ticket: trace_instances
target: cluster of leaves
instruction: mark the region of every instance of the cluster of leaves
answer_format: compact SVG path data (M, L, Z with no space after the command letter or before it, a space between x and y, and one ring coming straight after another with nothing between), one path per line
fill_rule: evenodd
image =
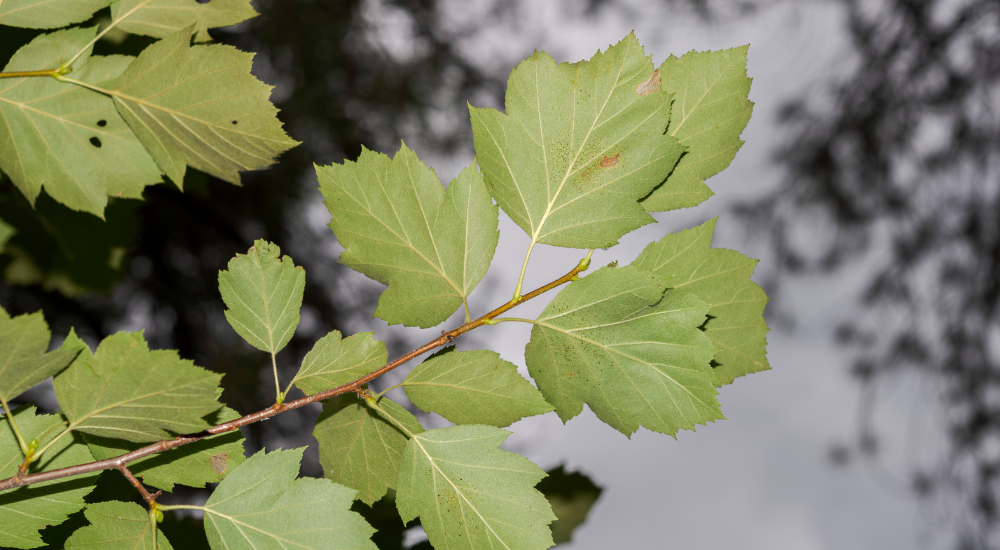
M67 28L38 36L22 47L8 60L0 75L0 170L34 206L42 191L66 207L104 219L109 197L140 199L146 186L161 183L165 175L180 189L188 166L238 185L241 172L270 166L278 155L297 144L286 135L268 98L272 89L249 74L253 55L225 45L207 44L209 28L232 25L257 15L247 0L225 0L202 4L194 0L55 0L9 0L0 4L0 26L50 30L84 22L102 24ZM129 33L158 39L135 56L122 55L92 56L96 42L110 33ZM23 272L42 262L19 249L8 252L21 260L8 278L16 282L39 278ZM0 220L0 251L18 227L22 232L34 229L29 220ZM91 281L71 278L71 282L51 281L52 286L71 293L78 287L93 287ZM96 256L85 246L61 242L67 256ZM47 227L49 233L64 239L74 231ZM96 260L117 269L107 252ZM95 13L109 8L111 18L95 18ZM66 272L66 266L55 265L50 268ZM119 261L124 249L113 249ZM73 220L85 227L91 220Z
M292 379L282 387L275 360L298 325L306 272L262 239L218 275L228 322L249 344L272 355L277 403L269 409L241 417L218 401L220 376L179 358L175 351L150 351L140 332L108 336L93 353L72 333L58 350L46 353L49 333L39 314L0 318L0 398L6 413L0 423L0 490L0 534L22 549L41 546L40 530L83 508L90 525L75 531L65 548L132 546L170 548L156 521L165 510L194 509L204 514L206 535L212 548L374 548L372 527L350 507L355 499L367 505L392 497L403 525L419 519L433 548L548 548L555 542L549 524L560 516L559 541L572 529L573 508L554 491L548 500L541 491L546 473L527 459L500 448L516 420L554 411L566 422L588 404L601 420L628 436L642 426L668 435L722 418L716 389L740 376L767 369L763 291L748 279L756 262L732 251L710 248L714 220L650 244L630 266L607 265L584 277L594 248L612 246L625 234L654 220L649 213L695 205L712 194L702 181L726 166L742 143L738 138L751 113L745 48L670 57L657 69L632 34L589 60L563 65L539 51L514 68L507 87L506 112L470 107L477 159L447 186L405 145L392 157L364 149L357 161L317 168L320 188L332 215L331 228L345 248L340 261L386 285L374 314L396 325L431 327L464 308L466 323L390 364L385 344L366 332L345 338L336 330L317 341ZM314 431L326 479L296 479L303 449L263 451L245 459L237 426L326 398ZM513 299L473 321L470 297L494 258L501 208L531 237ZM503 321L533 324L524 359L537 388L519 374L515 365L488 350L459 351L446 345L468 330ZM537 243L591 250L568 274L535 291L521 294L524 271ZM405 405L368 391L367 380L439 346L399 384L414 407L440 415L455 425L427 431ZM96 470L117 466L142 494L150 509L124 502L84 503ZM52 375L61 414L37 415L31 405L8 411L9 399ZM220 483L204 505L162 505L142 485L169 491L176 485L201 486ZM522 302L564 285L536 320L502 316ZM165 48L187 48L187 38L157 42ZM285 403L293 386L308 397ZM54 471L75 466L72 477ZM109 462L88 467L91 458Z

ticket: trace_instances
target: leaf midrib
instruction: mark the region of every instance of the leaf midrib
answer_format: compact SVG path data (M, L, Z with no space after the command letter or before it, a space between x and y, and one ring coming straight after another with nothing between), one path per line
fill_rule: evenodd
M30 111L54 120L63 125L71 125L90 130L92 129L63 116L56 115L4 97L0 96L0 101L10 104L23 111ZM81 193L95 210L102 210L103 206L91 200L91 195L78 178L73 177L74 171L70 170L62 163L61 155L51 155L62 168L64 173L70 177L70 181L76 184ZM16 157L21 167L20 173L23 178L28 179L27 172L24 168L24 160L17 147L17 140L13 139L13 135L9 133ZM31 117L26 117L39 137L44 136ZM41 138L50 152L54 152L54 149L47 139ZM6 122L7 118L0 108L0 114L4 119L6 128L10 128L10 124ZM112 170L106 170L107 174L118 179L116 172ZM108 168L104 164L91 154L92 158L99 164ZM109 132L98 131L105 136ZM50 96L44 99L49 99L54 96ZM39 184L39 189L44 185Z
M402 237L372 212L368 205L363 203L342 185L338 184L339 190L361 208L363 213L368 217L376 221L397 240L399 244L372 238L366 234L357 233L361 238L396 246L401 245L415 253L429 266L436 272L438 277L448 283L460 299L466 299L463 291L444 273L443 268L436 265L414 245L405 232L405 227L397 211L394 203L390 200L385 201L392 210L395 218L406 238ZM378 172L372 167L372 173L375 179L379 184L380 189L386 197L391 196ZM435 252L440 257L430 229L428 229ZM364 187L362 183L355 178L358 190ZM375 265L381 265L374 262L360 262L361 263ZM404 269L394 265L386 265L395 269ZM414 186L414 195L418 197L419 203L419 195ZM430 222L423 216L425 220L425 225ZM388 173L384 179L388 182ZM417 272L411 269L407 271ZM433 273L425 273L433 276Z
M623 59L616 75L614 85L610 86L603 104L593 120L590 127L581 142L577 152L572 161L567 164L566 172L555 193L547 203L546 210L532 236L532 243L537 242L540 237L541 230L551 212L553 207L570 175L584 148L602 115L610 99L621 80L621 73L624 69L625 63ZM549 183L547 152L544 141L544 132L542 138L542 144L544 163L546 170L546 178L547 188ZM578 86L574 86L573 91L574 98L573 105L573 124L570 135L575 135L576 109L576 103L575 98ZM537 100L540 94L536 94L536 103L541 133L541 107ZM537 69L536 67L536 92L539 88ZM579 76L580 65L576 65L576 71Z
M608 352L631 360L644 365L666 379L685 392L692 398L700 403L707 408L712 409L712 405L706 403L692 393L687 387L680 383L668 374L654 367L654 364L648 362L598 342L589 339L574 333L570 330L565 330L557 326L551 325L537 319L531 323L560 333L568 337L576 339L602 349ZM664 344L676 347L682 347L694 349L705 349L692 346L681 346L674 344L670 344L663 342L627 342L627 344L641 344L645 343L656 344ZM679 368L677 365L663 365L668 367Z
M510 550L510 548L506 543L496 532L490 523L478 510L469 499L445 473L440 469L435 460L426 449L421 442L421 438L417 435L411 434L411 438L424 454L433 469L439 473L441 478L443 478L462 499L475 514L483 523L490 532L506 549ZM463 522L470 541L470 543L472 539L468 532L469 527L468 522ZM439 509L438 516L439 520L444 521ZM438 499L434 498L435 504L438 504ZM433 475L432 480L438 477ZM435 487L435 494L437 493Z
M83 414L80 418L72 423L67 427L67 431L72 430L78 427L85 421L94 417L99 414L119 407L126 406L134 402L161 395L178 390L194 386L202 382L202 380L197 381L151 393L145 394L112 404L102 408L93 410ZM109 427L101 426L95 426L95 428L107 429ZM111 381L110 377L105 385L109 385ZM196 407L188 407L185 409L192 409ZM163 428L157 428L159 431Z

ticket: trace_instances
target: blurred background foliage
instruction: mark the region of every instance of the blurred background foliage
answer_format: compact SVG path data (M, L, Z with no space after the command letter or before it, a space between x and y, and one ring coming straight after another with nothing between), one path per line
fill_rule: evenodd
M866 275L852 320L836 328L835 339L856 352L851 371L861 387L863 396L856 441L831 450L831 459L841 463L855 456L877 463L884 435L874 419L875 403L905 377L919 375L940 401L948 448L939 464L903 473L911 494L951 508L956 549L1000 548L1000 237L1000 3L994 1L842 0L852 49L851 70L843 79L825 82L813 95L788 100L780 119L783 145L774 158L787 174L777 189L740 208L746 222L770 243L778 261L771 264L769 296L786 280L818 273L845 273L862 268ZM933 410L939 403L926 403L924 408Z
M785 176L775 188L738 208L752 238L766 240L777 259L761 263L775 315L787 309L780 290L796 279L862 270L868 279L856 299L859 313L832 336L856 353L851 369L864 397L855 441L831 447L832 462L878 462L884 439L873 414L879 396L903 377L916 374L932 383L948 431L945 457L933 468L904 472L911 495L953 507L955 549L1000 548L1000 158L1000 3L993 0L829 0L843 6L851 57L847 74L818 83L813 93L788 100L776 130L783 144L773 157ZM246 346L224 323L216 275L236 252L245 252L256 238L272 239L308 271L302 324L282 358L285 368L295 366L317 337L336 328L349 333L365 328L379 290L337 266L335 238L321 223L327 214L316 191L312 166L356 157L362 146L393 152L402 138L428 161L472 156L465 102L499 107L509 69L524 55L531 36L516 44L483 39L517 27L531 11L522 2L437 0L259 0L260 18L212 34L217 40L257 53L253 72L275 88L272 97L289 134L304 143L283 156L272 170L247 175L241 189L198 173L189 173L183 194L167 183L147 189L144 201L112 201L106 224L42 198L34 212L7 181L0 179L0 216L17 230L0 255L0 302L13 314L42 309L58 340L71 326L92 343L115 331L143 329L152 346L176 348L182 355L226 375L224 401L244 414L268 405L266 358ZM245 429L249 448L307 445L318 408L306 408ZM703 19L736 18L779 1L672 1L689 16ZM642 17L641 3L622 0L565 1L573 17L597 19L610 8ZM404 527L386 502L363 511L372 523L386 527L380 548L399 548ZM565 484L546 490L573 510L570 494L592 502L600 492L563 473ZM148 43L136 36L101 42L96 53L136 53ZM0 35L0 59L5 59L36 33L6 28ZM103 475L99 494L133 495L115 476ZM55 403L42 387L25 398L51 408ZM303 474L322 475L314 453L308 454ZM169 535L196 520L186 517L163 525ZM206 498L193 489L172 498ZM396 353L406 343L392 340ZM58 545L58 533L45 539Z

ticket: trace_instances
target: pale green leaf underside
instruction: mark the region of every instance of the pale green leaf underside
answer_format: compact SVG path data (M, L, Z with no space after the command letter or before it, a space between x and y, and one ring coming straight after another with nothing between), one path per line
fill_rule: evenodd
M670 234L649 245L631 265L663 277L671 277L669 283L671 287L688 290L710 304L709 318L704 327L705 333L720 349L715 356L715 373L719 376L718 385L730 384L736 377L769 369L766 352L768 326L762 314L768 299L763 290L750 279L757 261L731 250L710 247L716 220L711 220L699 226L674 234Z
M178 186L182 184L186 166L190 166L229 182L239 184L239 172L266 168L275 162L275 157L298 143L286 136L276 116L278 110L269 102L270 88L250 74L253 55L225 45L190 45L192 26L148 46L118 78L99 87L112 96L119 111L159 166Z
M146 510L138 504L115 501L88 504L83 513L90 524L74 532L65 543L66 550L119 550L123 549L136 550L172 550L172 546L160 530L154 530ZM155 546L153 540L154 532L157 539Z
M748 99L752 79L746 76L747 46L712 52L690 52L679 58L671 56L661 65L660 72L664 88L673 95L672 114L667 133L678 138L687 149L665 183L656 189L641 203L648 212L665 211L695 206L714 194L703 182L727 167L743 144L739 137L751 117L753 105Z
M548 524L555 519L548 502L534 487L546 474L528 459L498 448L511 432L489 426L473 425L438 429L414 435L408 443L400 471L396 503L404 524L418 516L431 543L436 550L478 550L488 548L518 550L546 549L553 544Z
M442 323L461 305L485 274L493 257L498 238L498 210L490 198L481 174L472 166L465 168L445 190L436 174L403 144L394 157L364 149L357 161L316 168L322 194L332 215L330 226L345 249L340 262L388 286L380 298L376 315L392 324L427 327Z
M495 110L470 107L477 160L492 193L501 208L537 242L565 247L598 248L614 245L621 236L653 220L637 202L664 180L684 150L673 136L663 135L670 115L670 95L660 89L660 77L633 34L586 62L558 64L544 52L536 52L517 66L509 78L505 102L507 115Z
M38 531L47 526L60 524L70 515L84 508L84 498L94 487L98 472L80 476L39 483L0 493L0 540L4 546L19 548L36 548L44 545ZM86 445L76 437L65 436L53 445L28 472L33 473L57 469L92 461ZM36 415L34 406L26 405L14 410L12 414L23 436L28 439L39 438L40 445L45 445L60 432L55 427L64 420L60 415ZM14 475L23 458L20 448L6 417L0 415L0 480ZM47 437L41 437L48 430Z
M220 408L216 396L221 376L196 366L191 361L179 359L176 351L159 350L150 351L140 332L132 333L121 332L105 338L92 356L87 348L79 354L73 364L53 379L56 396L73 429L99 436L142 443L172 438L165 430L178 434L195 433L211 427L202 417ZM63 347L79 347L78 339L70 334Z
M723 418L716 396L716 377L709 364L717 349L698 327L703 323L709 306L690 292L670 291L664 294L666 279L629 267L605 267L571 284L557 295L535 322L525 353L528 368L543 394L565 421L579 414L586 402L600 419L628 436L641 426L673 436L680 429L693 429L696 425Z
M147 485L166 491L173 491L176 484L194 487L204 487L209 483L220 483L230 471L244 462L244 438L238 430L214 436L129 463L129 470ZM91 453L96 460L113 458L142 447L145 444L110 439L84 434L83 438L87 443ZM226 407L207 416L206 422L216 425L240 418L240 414Z
M26 28L43 29L53 29L62 27L87 20L97 11L109 5L110 0L3 0L0 4L0 25ZM52 67L35 67L39 69Z
M325 479L296 478L299 471L303 448L282 451L258 452L230 474L215 490L204 506L205 516L204 523L210 545L214 550L325 549L333 550L348 549L376 550L369 538L374 531L358 514L349 510L354 497L354 491Z
M214 0L202 3L195 0L122 0L111 5L112 19L117 22L116 27L130 33L162 38L183 30L193 25L199 41L210 40L206 29L233 25L258 15L247 0Z
M497 353L489 350L457 351L451 350L437 354L413 369L403 383L408 398L422 410L436 413L456 424L485 424L504 428L522 418L552 411L553 407L545 401L540 392L518 373L516 365L501 359Z
M290 341L300 320L300 312L305 284L305 272L303 268L295 266L289 257L281 257L278 245L258 239L245 255L238 255L228 263L228 269L219 272L219 290L228 309L224 312L227 319L237 333L257 349L276 354Z
M32 203L43 189L56 200L75 210L86 211L102 217L108 196L140 198L144 187L161 181L160 170L115 108L113 101L105 95L83 87L49 78L0 78L0 168ZM75 28L40 36L19 50L5 67L5 71L31 70L55 68L67 61L97 33L95 27L87 29ZM86 82L96 82L115 77L123 71L131 58L121 56L89 57L89 50L74 63L73 78Z
M0 319L0 402L7 403L12 399L65 368L77 356L78 349L61 349L46 354L50 339L50 332L41 312L20 315L11 319L4 311Z
M374 333L360 333L341 340L341 333L335 330L320 339L306 355L292 382L304 392L310 395L346 384L378 369L387 364L387 354L385 343L374 339Z
M319 458L326 478L358 491L357 498L370 505L381 498L387 490L396 488L399 468L407 442L407 436L380 413L373 410L351 393L325 403L322 413L317 421L313 434L319 445ZM378 401L385 414L391 415L392 419L405 425L411 433L421 433L423 429L415 417L396 403L386 397Z

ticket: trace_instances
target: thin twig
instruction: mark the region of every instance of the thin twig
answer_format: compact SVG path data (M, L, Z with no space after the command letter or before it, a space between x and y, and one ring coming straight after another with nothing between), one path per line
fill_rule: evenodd
M162 493L162 491L158 491L152 494L148 492L142 484L130 471L125 464L119 464L117 468L126 478L140 493L147 504L151 506Z
M158 442L117 457L28 475L18 475L0 481L0 492L22 486L114 468L121 470L128 463L181 446L234 430L247 425L271 418L281 413L346 393L359 392L365 384L419 356L436 348L450 343L463 334L483 325L494 324L493 319L522 303L573 280L589 267L592 250L575 268L565 275L524 295L518 300L512 300L473 321L466 323L451 331L442 332L441 336L415 349L375 371L347 384L292 401L274 405L268 408L210 428L200 433L179 436L172 440Z

